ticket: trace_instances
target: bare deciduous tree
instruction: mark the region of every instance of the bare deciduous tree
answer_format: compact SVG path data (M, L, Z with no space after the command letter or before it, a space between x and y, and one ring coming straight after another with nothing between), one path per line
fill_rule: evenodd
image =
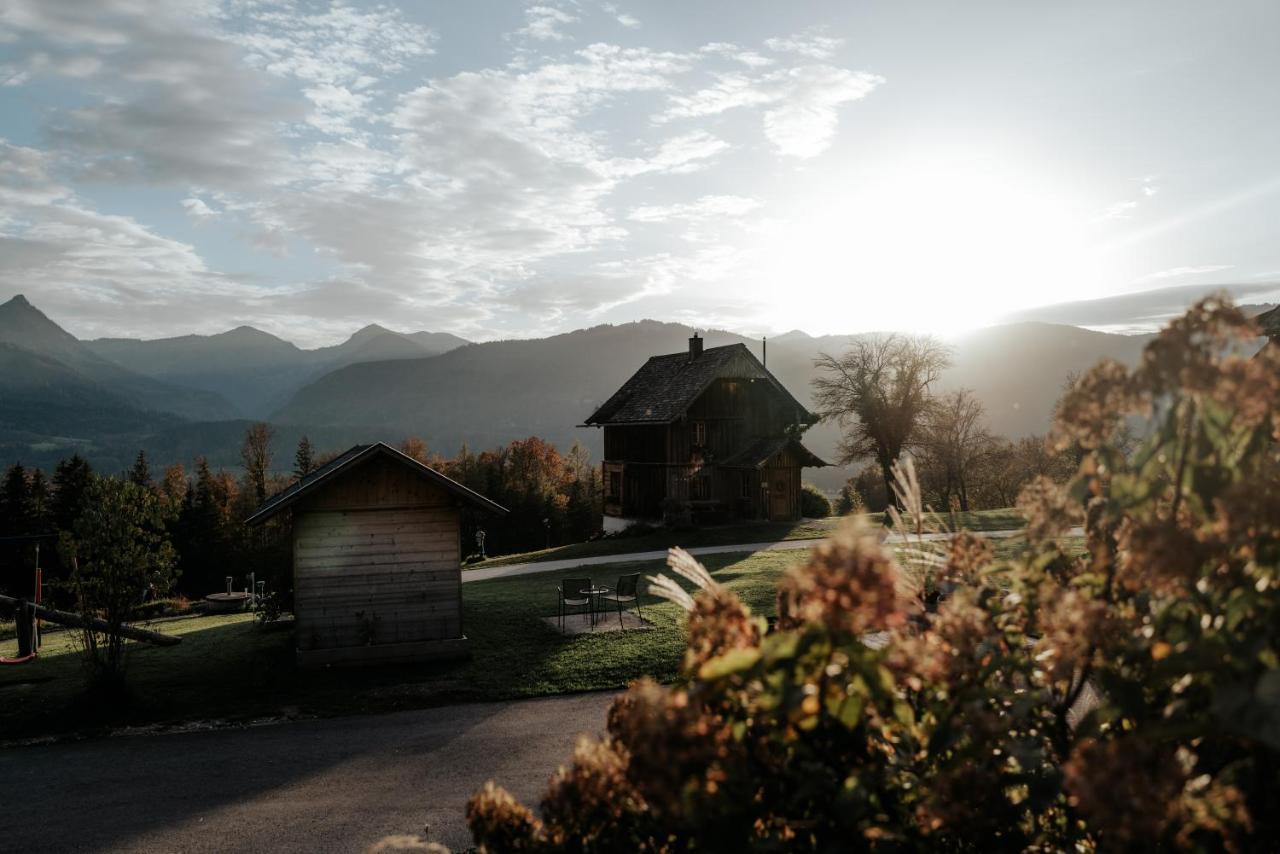
M247 480L258 503L264 502L267 496L267 479L272 460L270 445L274 434L273 428L267 423L259 422L253 424L247 429L241 452Z
M921 468L937 481L937 490L944 506L949 506L952 499L958 501L960 511L970 511L970 488L973 475L983 459L993 448L995 439L984 423L984 408L971 389L962 389L947 394L936 400L926 413L923 421L919 443L923 458Z
M932 338L889 335L856 340L840 358L824 353L814 361L820 372L813 382L815 404L824 420L835 420L846 432L839 449L841 462L846 463L869 457L874 458L879 466L889 495L893 495L891 466L912 443L921 419L929 407L930 388L950 361L948 349Z

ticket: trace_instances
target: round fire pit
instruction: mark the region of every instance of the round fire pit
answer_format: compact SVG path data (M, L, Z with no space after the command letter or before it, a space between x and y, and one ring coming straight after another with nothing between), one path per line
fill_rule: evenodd
M214 613L225 613L242 611L246 609L251 599L251 594L244 592L221 592L208 595L203 598L208 611Z

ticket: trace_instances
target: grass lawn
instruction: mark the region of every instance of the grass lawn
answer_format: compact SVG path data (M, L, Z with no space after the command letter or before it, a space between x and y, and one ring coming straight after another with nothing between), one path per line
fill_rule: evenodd
M500 566L516 563L536 562L660 550L676 546L688 548L826 537L841 522L843 517L824 518L783 523L741 523L705 527L680 531L662 529L637 537L616 537L566 545L530 552L505 555L469 565L463 569ZM1013 508L976 511L941 517L948 527L976 531L1013 530L1025 526L1025 519ZM877 526L883 524L883 515L878 513L866 515L867 523Z
M685 638L677 607L646 597L643 614L656 625L653 630L563 637L539 618L555 613L555 582L561 573L552 572L466 584L464 589L465 629L472 642L472 658L460 662L313 671L295 667L292 632L261 630L247 614L208 616L156 623L152 628L184 637L181 645L165 649L132 643L128 678L133 698L127 705L114 707L90 698L74 632L47 634L38 662L0 668L0 739L158 723L204 720L250 721L265 717L328 716L413 708L470 700L510 699L601 689L618 689L644 674L665 682L675 677ZM738 593L758 614L773 614L775 583L788 565L804 555L793 552L711 555L704 561L715 577ZM655 573L664 569L660 561L599 567L593 575L606 583L625 571ZM1021 536L995 543L1001 555L1013 553L1022 546ZM15 640L0 641L0 657L16 653Z

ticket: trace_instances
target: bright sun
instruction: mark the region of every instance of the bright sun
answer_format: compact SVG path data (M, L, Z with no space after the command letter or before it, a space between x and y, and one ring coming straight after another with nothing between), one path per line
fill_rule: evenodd
M1089 218L1064 187L1055 186L1040 173L1011 164L955 157L902 159L894 168L876 170L874 176L831 182L819 193L809 193L786 218L762 227L762 279L793 284L777 290L768 320L774 327L799 327L817 333L889 328L946 335L994 322L1004 313L1031 306L1097 295L1104 275L1097 254L1089 249Z

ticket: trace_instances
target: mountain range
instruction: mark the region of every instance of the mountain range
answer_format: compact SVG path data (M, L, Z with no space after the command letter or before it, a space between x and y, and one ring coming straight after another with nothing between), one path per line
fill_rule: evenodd
M396 333L378 326L364 327L340 345L310 350L247 326L216 335L193 335L153 340L119 339L77 340L20 296L0 306L0 462L48 465L76 450L106 471L122 470L140 447L159 465L206 455L214 465L235 467L245 426L253 419L270 420L276 427L276 453L282 469L290 467L293 445L304 432L321 448L338 449L357 442L421 436L433 450L452 455L464 443L478 450L536 434L565 448L578 439L599 459L601 433L577 425L652 355L683 351L693 330L684 325L647 320L588 328L546 338L469 343L444 333ZM939 389L972 388L984 403L991 430L1013 437L1044 432L1065 378L1107 356L1132 365L1151 336L1104 333L1062 324L1023 321L973 331L950 341L952 364L943 374ZM821 352L840 353L854 336L813 336L797 331L761 342L728 331L703 331L707 346L746 343L802 402L809 403L814 358ZM833 458L840 433L834 424L819 424L806 433L806 443L820 456ZM848 471L829 469L808 472L821 486L839 484Z

